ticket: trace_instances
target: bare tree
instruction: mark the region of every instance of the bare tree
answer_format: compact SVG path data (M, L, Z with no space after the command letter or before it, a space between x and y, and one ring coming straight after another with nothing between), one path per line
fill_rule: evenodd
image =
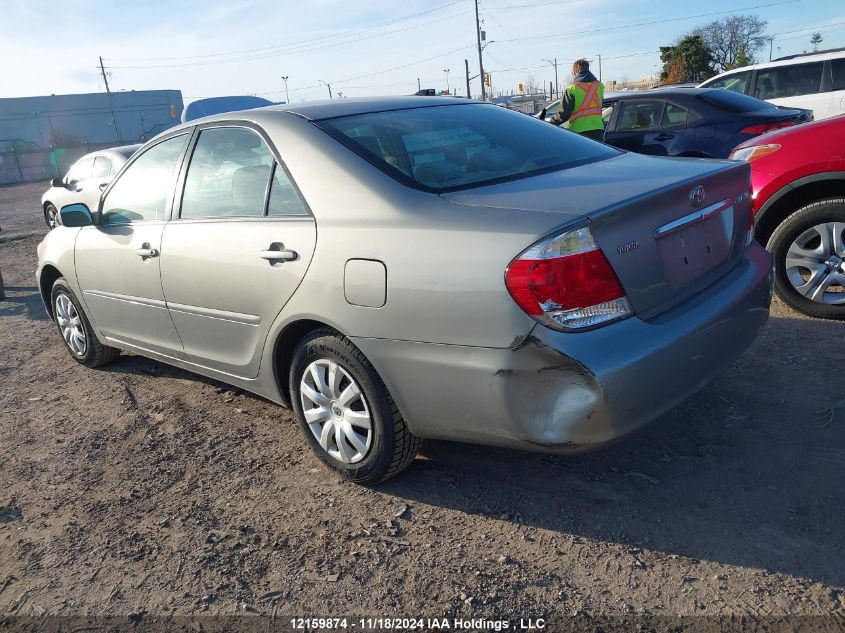
M737 58L744 56L753 63L755 53L761 49L768 40L765 34L767 21L753 15L732 15L705 25L694 30L693 34L701 36L712 54L714 70L722 71L737 67Z
M535 76L533 74L529 74L525 82L525 90L526 94L531 95L535 94L539 90L537 88Z

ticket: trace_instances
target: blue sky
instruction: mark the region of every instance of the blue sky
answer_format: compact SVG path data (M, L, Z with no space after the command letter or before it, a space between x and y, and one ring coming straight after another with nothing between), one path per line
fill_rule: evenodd
M200 0L125 2L102 0L71 0L44 2L0 1L4 35L0 43L4 81L0 83L0 98L103 90L97 64L99 55L104 56L113 90L179 88L187 101L201 97L229 94L257 94L275 101L285 99L282 75L287 75L292 102L328 97L328 90L321 82L331 82L334 96L413 93L419 78L423 87L445 88L447 67L451 88L465 95L464 59L469 59L471 75L478 74L473 0L370 0L354 2L347 0ZM769 21L768 33L774 34L774 56L808 50L811 29L823 33L823 48L845 46L845 4L831 0L728 0L657 2L642 0L484 0L479 3L489 45L485 49L485 68L491 71L495 90L507 91L530 79L547 86L554 78L553 67L543 59L558 58L560 83L565 83L571 61L581 56L594 60L601 54L603 79L636 79L656 72L659 66L658 46L669 44L689 29L721 16L708 14L744 9ZM757 57L769 58L767 49Z

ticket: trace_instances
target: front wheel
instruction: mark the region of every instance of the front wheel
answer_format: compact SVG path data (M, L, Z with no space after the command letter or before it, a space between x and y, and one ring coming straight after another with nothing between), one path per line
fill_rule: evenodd
M94 333L92 327L79 302L68 284L64 278L58 278L54 284L51 294L51 301L53 309L53 316L66 347L76 361L88 367L96 367L111 362L119 357L120 353L118 349L101 344Z
M421 440L411 434L380 377L365 356L349 340L330 329L321 329L304 338L294 351L289 378L289 388L292 404L300 427L312 449L325 464L345 478L356 483L371 484L389 479L409 466L416 455Z
M845 198L833 198L806 205L789 216L775 229L768 243L768 250L773 254L775 261L775 291L782 300L796 310L813 317L831 319L845 319Z
M44 213L45 221L48 226L51 230L57 226L58 226L58 211L56 207L51 203L47 203L44 208Z

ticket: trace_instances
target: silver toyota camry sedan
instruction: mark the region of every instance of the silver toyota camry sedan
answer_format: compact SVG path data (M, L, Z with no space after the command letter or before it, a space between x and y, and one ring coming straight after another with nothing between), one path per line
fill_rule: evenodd
M658 158L626 153L493 105L456 99L411 97L320 102L217 115L170 130L142 146L105 189L95 208L73 203L60 209L61 225L39 244L38 286L72 358L91 368L115 360L121 350L154 358L253 392L292 409L307 440L322 461L350 480L367 484L392 477L412 462L421 438L436 438L554 452L585 450L625 434L676 406L720 373L751 344L767 319L771 295L771 259L750 235L749 167L744 163Z

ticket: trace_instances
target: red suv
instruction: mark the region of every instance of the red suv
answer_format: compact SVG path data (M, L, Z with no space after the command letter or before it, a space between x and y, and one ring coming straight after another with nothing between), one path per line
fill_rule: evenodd
M755 216L755 238L773 254L775 261L775 291L782 300L797 310L813 317L845 319L845 182L845 115L827 119L765 134L743 143L733 150L730 158L749 161L752 168L752 188Z

